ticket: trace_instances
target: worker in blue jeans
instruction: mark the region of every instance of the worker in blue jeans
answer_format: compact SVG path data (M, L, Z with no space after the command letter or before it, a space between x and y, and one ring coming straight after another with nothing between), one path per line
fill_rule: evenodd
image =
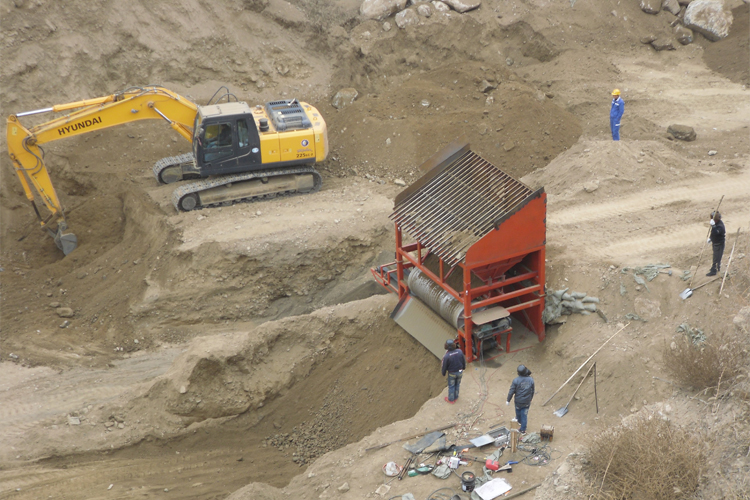
M444 377L448 373L448 396L444 399L450 404L454 404L459 396L459 390L463 372L466 367L466 362L464 354L454 341L448 340L445 344L446 353L443 358L441 372Z
M520 425L520 432L522 436L526 434L528 411L535 392L534 380L531 376L531 371L523 365L519 365L517 369L518 376L512 382L505 405L509 405L510 401L515 397L515 405L516 419Z
M613 141L620 141L619 131L620 132L621 121L624 111L624 102L621 97L621 93L619 89L614 89L612 93L613 100L612 101L610 115L610 123Z

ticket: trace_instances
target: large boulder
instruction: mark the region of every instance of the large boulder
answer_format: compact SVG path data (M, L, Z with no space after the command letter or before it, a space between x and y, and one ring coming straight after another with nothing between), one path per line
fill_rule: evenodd
M640 9L649 14L658 14L662 7L662 0L640 0Z
M717 41L728 36L733 19L731 11L725 10L724 5L722 0L694 0L688 5L683 19L685 26L704 35L708 39L712 41Z
M381 20L391 15L404 9L408 0L364 0L360 6L360 14L367 19L376 19Z
M444 2L456 11L462 13L478 8L481 4L481 0L443 0Z
M694 40L693 32L690 29L678 24L674 30L676 39L680 44L685 45L692 43Z
M418 13L422 16L427 18L431 17L432 13L432 8L430 4L428 3L421 3L417 8Z
M676 50L670 38L660 37L655 40L651 42L652 47L657 51L670 50Z
M673 136L676 139L689 142L696 140L696 134L693 128L685 125L673 124L668 127L667 132Z
M680 13L681 8L677 0L663 0L662 5L662 9L667 11L671 13L676 16Z
M353 88L343 88L336 93L333 98L331 103L336 109L340 109L346 106L351 104L355 101L358 96L357 90Z
M408 9L400 12L395 16L395 21L398 27L403 29L410 25L417 24L420 22L419 16L417 14L414 9Z
M432 3L435 8L435 11L445 13L450 11L450 7L441 1L437 0L434 0Z

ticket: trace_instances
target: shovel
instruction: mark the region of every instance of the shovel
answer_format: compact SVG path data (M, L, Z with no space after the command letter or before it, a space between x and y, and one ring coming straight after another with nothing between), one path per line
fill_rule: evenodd
M596 364L595 362L588 370L579 384L571 397L565 406L553 412L554 415L561 418L568 412L568 408L573 399L580 388L590 373L593 368Z
M693 292L694 291L701 288L706 285L711 283L719 279L718 275L717 277L710 280L694 288L688 288L684 290L684 291L680 293L680 299L681 297L684 301L685 300L691 296L692 296Z

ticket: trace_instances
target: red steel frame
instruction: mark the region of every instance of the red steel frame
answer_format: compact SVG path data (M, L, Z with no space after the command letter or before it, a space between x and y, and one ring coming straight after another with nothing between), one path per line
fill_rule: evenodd
M398 293L400 299L409 293L408 286L404 279L404 270L415 266L464 305L464 328L457 330L459 342L468 362L476 360L472 347L472 311L482 307L498 305L504 307L542 342L545 337L545 328L542 318L545 301L546 195L541 189L517 211L497 224L495 228L469 248L463 261L452 268L440 258L438 275L422 265L429 252L420 242L404 245L400 226L395 224L396 262L372 270L377 281L386 288ZM463 272L463 290L456 291L445 281L452 272ZM483 286L472 288L471 277L472 272L484 282ZM505 353L514 352L510 350L511 333L507 332ZM514 271L514 275L507 275L510 270Z

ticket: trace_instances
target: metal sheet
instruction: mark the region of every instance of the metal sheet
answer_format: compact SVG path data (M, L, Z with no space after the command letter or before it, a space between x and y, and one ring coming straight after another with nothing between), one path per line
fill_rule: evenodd
M472 313L472 319L473 323L481 325L499 319L509 316L510 314L507 309L501 306L496 306L498 307L493 307L480 311Z
M397 305L391 316L394 321L423 345L440 360L445 353L444 343L448 340L454 340L457 336L457 331L416 297L409 295Z
M478 448L494 442L495 438L487 434L475 438L470 440L470 441L474 446Z

